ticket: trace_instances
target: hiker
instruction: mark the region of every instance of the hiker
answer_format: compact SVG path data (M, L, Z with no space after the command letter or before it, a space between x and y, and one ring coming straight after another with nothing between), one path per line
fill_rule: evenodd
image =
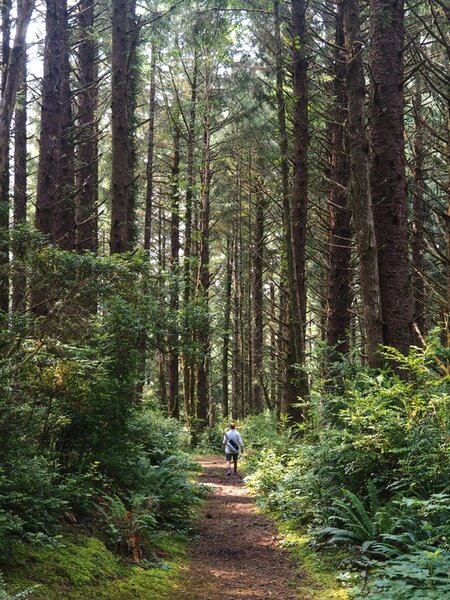
M231 476L231 461L233 461L234 471L234 475L237 476L237 466L239 451L240 449L243 454L244 449L243 442L240 433L236 429L236 424L232 421L229 425L229 430L224 433L223 443L227 464L227 476Z

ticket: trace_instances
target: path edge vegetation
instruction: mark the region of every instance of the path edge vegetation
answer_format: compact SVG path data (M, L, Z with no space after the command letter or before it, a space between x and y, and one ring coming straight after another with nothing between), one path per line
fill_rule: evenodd
M12 598L16 598L15 594L29 589L31 598L39 600L145 600L170 600L170 593L178 573L185 561L188 541L184 535L167 534L155 540L154 545L155 556L152 564L133 564L107 549L103 541L86 533L70 533L66 534L55 546L18 546L15 550L15 565L7 574L8 587Z
M262 510L262 514L269 518L276 526L281 538L280 545L288 551L302 576L301 583L297 589L300 598L304 593L309 600L349 600L348 590L344 589L339 579L342 570L340 564L344 554L331 551L319 554L310 547L311 537L306 530L300 530L293 521L282 520L269 510Z

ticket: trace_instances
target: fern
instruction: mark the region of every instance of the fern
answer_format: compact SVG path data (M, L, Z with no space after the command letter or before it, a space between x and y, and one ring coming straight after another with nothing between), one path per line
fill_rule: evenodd
M376 495L375 488L371 487L369 491L369 509L366 508L362 500L352 492L348 490L343 490L344 499L337 500L334 505L335 514L332 518L339 523L341 527L328 527L321 529L318 535L328 544L345 545L359 549L363 556L382 557L387 558L398 555L399 549L396 544L400 545L404 540L394 535L398 527L398 521L395 517L393 503L382 507Z

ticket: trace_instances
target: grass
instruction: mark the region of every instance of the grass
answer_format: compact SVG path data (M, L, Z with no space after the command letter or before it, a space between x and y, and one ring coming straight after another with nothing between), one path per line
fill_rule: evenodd
M139 565L124 562L121 558L109 551L101 540L82 534L67 536L60 547L32 547L24 545L17 546L14 551L14 564L7 569L5 578L11 592L29 588L38 583L38 587L28 598L38 600L170 600L173 587L179 571L185 560L188 541L185 537L173 535L159 538L155 542L155 552L160 558L155 563Z
M273 519L282 538L282 546L288 550L302 574L302 582L298 591L302 598L309 600L349 600L349 594L342 586L337 579L340 570L339 565L342 557L334 551L327 551L319 554L309 547L310 537L305 533L295 528L292 522L276 520L269 514L269 518Z

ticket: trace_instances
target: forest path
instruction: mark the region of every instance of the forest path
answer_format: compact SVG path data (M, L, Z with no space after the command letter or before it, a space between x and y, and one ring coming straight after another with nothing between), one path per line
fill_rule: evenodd
M203 468L203 473L200 478L201 483L213 485L213 491L202 511L199 521L199 536L193 543L190 551L191 560L180 576L174 600L302 600L295 591L296 583L300 576L287 552L280 547L277 533L272 524L258 512L253 500L240 477L226 477L224 459L216 457L205 457L198 460Z

